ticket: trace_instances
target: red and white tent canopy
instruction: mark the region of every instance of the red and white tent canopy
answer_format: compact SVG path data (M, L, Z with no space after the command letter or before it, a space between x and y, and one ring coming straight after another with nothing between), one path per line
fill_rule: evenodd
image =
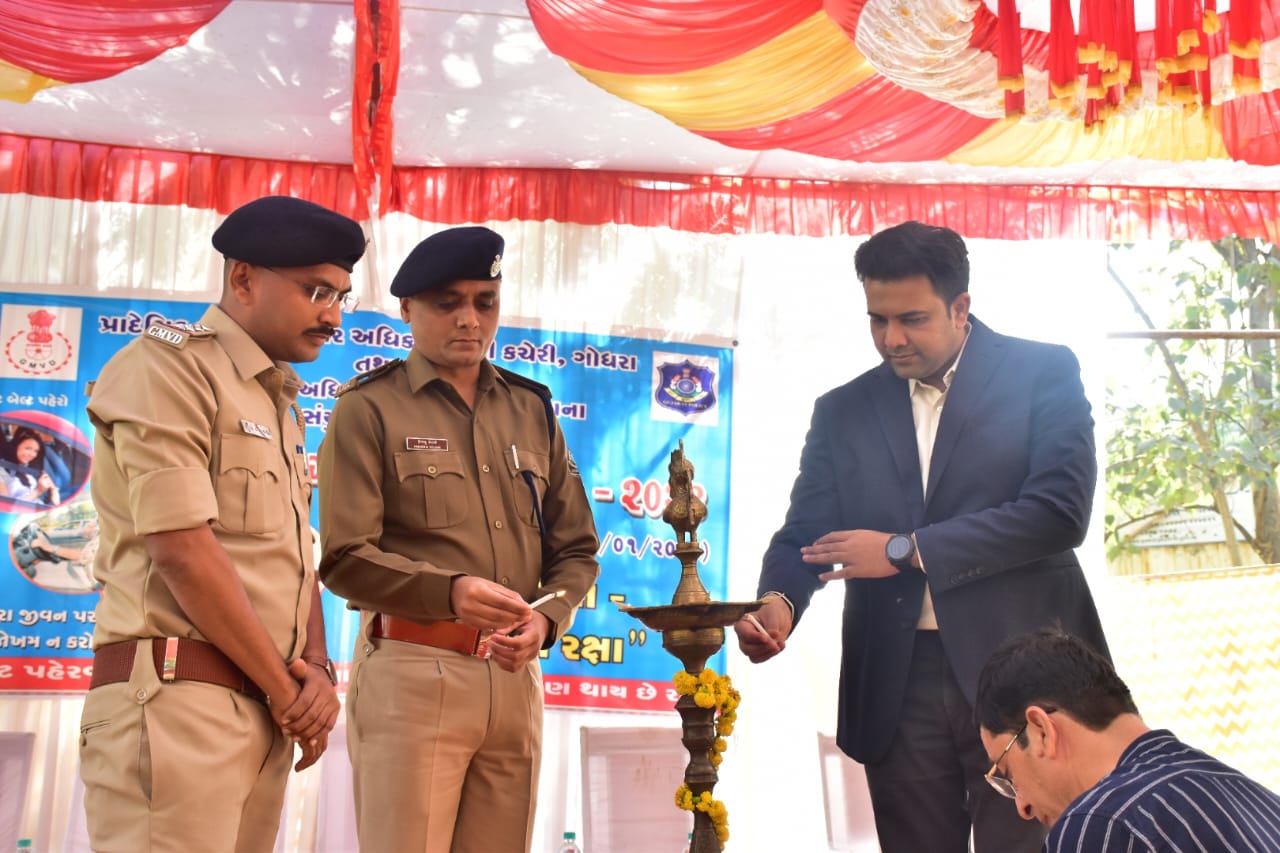
M293 0L0 0L0 184L5 190L230 208L246 197L284 188L363 216L372 175L383 174L380 214L396 209L439 222L516 217L653 222L691 229L776 230L792 233L863 232L902 215L940 217L971 236L1213 236L1230 231L1275 232L1280 150L1276 128L1277 28L1271 0L1166 0L1138 7L1131 87L1112 83L1090 108L1090 67L1071 32L1078 88L1064 95L1059 72L1065 0L1024 3L1018 28L1010 28L1007 1L986 5L958 0L511 0L300 2ZM1185 42L1185 22L1202 34L1183 57L1205 56L1206 71L1158 69L1170 29ZM1021 54L1023 114L1010 114L1007 43L1011 32ZM1119 43L1097 15L1122 5L1083 0L1071 19Z

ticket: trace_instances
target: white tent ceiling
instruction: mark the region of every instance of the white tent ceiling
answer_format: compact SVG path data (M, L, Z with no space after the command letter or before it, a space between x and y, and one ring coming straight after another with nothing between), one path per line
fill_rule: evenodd
M402 57L395 111L395 163L402 166L483 166L517 168L569 168L891 182L1069 183L1270 189L1280 186L1280 167L1257 167L1225 160L1170 163L1127 159L1036 170L927 163L870 164L831 160L780 150L737 150L690 133L662 117L592 86L543 45L521 0L401 0ZM29 104L0 100L0 131L31 136L262 158L350 163L354 14L350 0L235 0L186 44L111 78L41 90Z

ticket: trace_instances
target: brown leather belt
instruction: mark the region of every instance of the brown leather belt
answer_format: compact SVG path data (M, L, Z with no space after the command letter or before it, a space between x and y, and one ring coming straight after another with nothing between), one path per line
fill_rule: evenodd
M152 653L156 673L163 681L192 680L231 688L259 701L266 702L266 694L227 657L211 644L184 638L153 638ZM136 641L123 641L102 646L95 651L90 689L109 684L129 681L134 661ZM174 643L174 654L168 656L172 659L171 674L166 674L166 649L170 641Z
M482 641L480 630L457 622L441 621L424 624L376 612L373 618L371 628L371 636L439 648L481 658L488 657L488 642Z

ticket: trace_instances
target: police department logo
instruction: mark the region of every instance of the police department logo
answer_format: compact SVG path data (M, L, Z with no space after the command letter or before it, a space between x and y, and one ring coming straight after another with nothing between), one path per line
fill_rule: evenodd
M714 389L715 373L710 367L694 364L689 358L677 363L666 362L658 365L659 375L658 387L655 394L655 402L663 408L686 415L695 415L707 411L716 404L716 397Z
M61 331L56 331L52 328L59 315L41 307L27 313L25 328L9 329L5 339L4 351L8 366L23 374L35 376L49 376L63 370L72 361L73 347L70 339Z

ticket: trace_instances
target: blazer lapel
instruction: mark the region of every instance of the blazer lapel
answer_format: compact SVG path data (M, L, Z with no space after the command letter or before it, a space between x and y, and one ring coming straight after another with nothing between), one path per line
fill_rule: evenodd
M970 317L972 328L942 411L931 457L928 487L924 499L926 509L946 469L959 436L974 413L982 409L980 401L986 388L993 379L1004 352L1003 343L997 335L975 318Z
M913 522L923 518L924 498L918 448L915 435L914 421L906 381L897 377L888 366L882 364L876 371L877 386L872 397L877 417L898 473L901 493L905 497L908 511Z

